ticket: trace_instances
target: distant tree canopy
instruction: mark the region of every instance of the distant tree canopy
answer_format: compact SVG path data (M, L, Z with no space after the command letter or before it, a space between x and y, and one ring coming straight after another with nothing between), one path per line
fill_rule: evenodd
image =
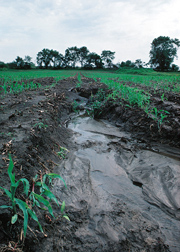
M28 69L35 68L35 64L31 61L33 59L29 56L25 56L25 58L24 59L18 56L17 56L15 60L12 62L6 64L2 62L0 62L0 68L4 67L12 69L23 69L27 70Z
M112 52L108 50L103 50L101 54L101 58L104 63L108 68L112 68L113 66L112 61L115 57L114 56L115 52Z
M80 48L79 51L79 60L81 64L82 69L86 63L89 52L89 49L88 51L87 47L84 46Z
M80 67L85 69L104 68L112 69L127 68L142 68L149 65L156 70L163 71L178 71L179 67L173 63L175 57L177 57L177 50L180 45L180 41L177 39L171 39L169 37L161 36L154 39L151 44L150 57L150 61L147 63L141 61L143 60L137 59L134 63L130 60L120 62L122 63L112 64L115 57L115 52L108 50L103 50L100 55L94 52L90 52L86 46L83 46L79 48L76 46L66 48L64 55L60 53L56 50L44 48L39 52L37 54L36 61L39 68L51 68L56 69L69 68L73 68ZM6 68L17 69L30 69L36 67L32 60L31 56L25 56L24 59L19 56L18 55L14 61L6 64L0 60L0 69Z
M122 62L118 64L120 68L124 68L122 67L127 68L143 68L145 66L145 62L141 62L143 61L140 59L138 59L134 62L130 61L132 60L127 60L126 62L122 61Z
M36 59L37 61L37 63L41 68L44 63L46 69L47 67L48 69L48 66L52 60L52 50L46 49L41 50L43 51L38 52Z
M107 51L103 50L101 56L96 53L92 52L88 52L90 51L84 46L80 48L79 48L75 46L74 47L70 47L65 50L65 54L64 56L58 52L53 50L45 49L41 50L43 51L38 52L37 57L36 56L37 63L40 68L45 67L45 68L52 67L51 63L52 63L54 68L76 68L78 62L82 66L80 67L88 69L93 68L102 68L104 64L103 61L107 64L106 65L105 67L110 68L113 66L112 61L114 57L115 52Z
M87 63L86 67L89 66L91 68L95 67L98 68L102 68L103 66L102 60L100 56L100 55L97 54L93 52L91 53L89 53L87 57Z
M7 68L7 64L3 63L5 62L0 61L0 68Z
M169 37L163 36L159 36L159 37L154 39L151 44L150 56L150 60L149 62L151 66L157 70L164 71L172 70L171 65L174 60L175 57L177 57L177 49L180 45L180 41L177 39L170 39Z

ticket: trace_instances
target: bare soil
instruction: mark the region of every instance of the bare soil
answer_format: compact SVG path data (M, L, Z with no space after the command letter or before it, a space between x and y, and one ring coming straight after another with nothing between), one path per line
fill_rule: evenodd
M95 95L100 88L105 90L105 92L109 92L104 84L92 81L92 79L82 78L82 84L80 88L76 87L77 82L77 77L70 77L70 78L59 81L56 86L49 89L42 89L31 90L18 94L10 94L0 99L0 185L5 188L9 189L10 183L7 171L9 160L8 154L11 153L14 164L14 171L16 175L16 179L23 178L27 178L30 182L32 187L32 178L39 173L43 174L54 171L56 166L63 161L57 154L61 145L69 150L66 159L70 158L72 152L77 149L75 142L72 142L73 131L67 128L67 124L71 119L73 111L73 102L81 103L90 101L89 97L93 94ZM42 225L46 235L39 232L38 226L30 219L26 240L21 239L21 230L24 220L20 218L18 222L14 225L10 224L11 215L10 210L0 209L0 251L109 251L172 251L165 242L165 238L162 234L160 229L150 220L146 223L150 226L145 228L150 237L146 234L147 239L143 241L142 234L142 228L144 219L135 220L135 227L139 221L141 227L138 233L134 234L128 230L128 224L124 233L124 238L120 241L114 241L109 238L104 246L100 242L92 240L89 233L82 241L77 235L76 230L88 221L88 211L86 203L82 210L76 211L67 206L66 211L72 221L70 222L64 219L57 219L53 220L48 213L44 214L40 211L38 213L39 220ZM142 110L137 107L130 108L125 101L106 102L95 112L95 117L106 119L123 131L130 132L137 148L149 148L156 143L160 143L170 147L180 148L180 95L170 93L165 96L169 99L162 102L160 95L153 96L151 99L155 106L169 112L166 122L159 128L153 119L148 117ZM114 212L109 214L114 222L114 226L118 225L117 222L123 221L121 216L126 215L126 219L133 222L133 213L128 217L126 206L121 203L114 205ZM54 83L54 78L43 78L37 81L44 87ZM1 189L0 194L0 205L8 205L9 203L7 198ZM17 197L23 199L23 196L19 190ZM117 142L115 145L117 152L120 147ZM56 213L58 213L58 208L53 204ZM77 107L80 111L82 106Z

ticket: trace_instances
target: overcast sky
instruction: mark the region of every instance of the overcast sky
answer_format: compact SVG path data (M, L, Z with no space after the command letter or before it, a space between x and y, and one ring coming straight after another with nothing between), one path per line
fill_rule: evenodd
M24 58L25 55L30 55L35 63L37 53L44 48L53 49L58 51L63 54L68 47L75 46L79 47L86 46L91 52L95 52L101 54L102 50L107 50L116 51L114 63L129 60L134 61L137 59L147 62L149 61L149 53L152 40L160 36L167 36L180 39L180 0L0 0L0 61L9 62L13 61L18 56ZM179 59L173 62L180 66L180 47L178 53Z

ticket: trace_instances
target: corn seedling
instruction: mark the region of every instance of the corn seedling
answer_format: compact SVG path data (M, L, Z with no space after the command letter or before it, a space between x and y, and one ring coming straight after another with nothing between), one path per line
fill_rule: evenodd
M160 117L158 121L158 128L160 129L161 126L164 120L167 116L168 113L169 115L169 113L170 112L166 111L160 110L160 112L162 111L164 113L161 113L160 114ZM165 114L162 114L165 113L167 114L165 116Z
M102 104L103 103L97 100L96 100L90 105L90 109L86 109L87 114L92 118L94 118L97 113L97 110L99 115L103 112L101 110Z
M56 198L49 188L46 184L46 179L49 179L49 182L51 182L53 178L57 178L64 182L65 188L66 186L64 179L59 175L54 173L46 174L42 177L41 175L39 180L37 174L36 176L33 180L32 190L29 194L29 189L30 187L29 182L27 179L23 178L19 179L16 183L15 177L15 173L12 172L13 170L14 165L12 159L10 154L9 158L10 162L9 161L8 173L10 180L11 184L10 186L10 190L7 190L7 189L0 186L0 190L1 188L9 198L11 203L9 206L5 205L0 206L0 208L8 208L12 210L12 213L11 224L15 224L18 219L18 212L19 208L23 213L24 221L24 227L23 229L24 233L24 237L26 237L26 235L28 224L28 220L29 216L35 221L37 222L42 233L43 231L42 227L38 220L37 216L33 208L35 205L41 209L45 209L40 206L44 205L51 215L54 217L52 207L50 203L50 200L54 200L59 207L59 204ZM26 198L26 200L24 201L18 198L16 198L16 191L20 183L22 183L24 187L24 191ZM65 204L63 201L61 208L61 212L66 219L69 219L67 215L63 213L65 208ZM35 192L35 188L36 186L40 188L40 194L36 193ZM41 195L45 195L47 199L46 199ZM18 211L17 209L18 206Z
M75 113L79 113L80 110L78 108L80 104L75 100L74 101L72 104L72 109Z
M33 79L38 78L53 77L55 82L51 85L53 86L56 85L59 80L65 79L75 75L77 71L68 71L60 70L56 71L46 70L34 70L28 71L22 70L24 71L0 71L0 95L5 95L9 93L19 93L25 90L41 88L41 86L38 82L30 81ZM46 88L48 87L43 87Z
M161 100L163 101L168 99L164 97L164 92L161 96Z
M82 82L81 78L81 74L79 72L78 75L77 80L78 78L78 83L76 84L76 88L81 87Z
M49 125L45 125L43 122L40 122L36 123L33 127L33 128L37 128L36 127L40 129L42 128L46 129L48 126Z
M164 119L168 116L166 115L170 113L169 112L164 110L159 110L158 112L157 108L154 107L152 111L150 112L153 114L151 114L153 117L152 116L153 120L157 121L158 127L160 129L162 124L164 121Z
M68 151L65 147L60 147L60 151L57 152L57 155L62 158L65 159L66 156Z

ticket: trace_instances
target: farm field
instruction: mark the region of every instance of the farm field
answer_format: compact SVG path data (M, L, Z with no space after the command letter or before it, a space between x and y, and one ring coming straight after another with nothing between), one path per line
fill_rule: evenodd
M27 236L23 238L25 214L21 207L17 206L18 220L11 224L11 211L7 208L0 208L0 251L9 251L11 245L15 251L142 251L180 251L179 233L180 209L179 193L180 177L180 73L158 73L147 69L110 72L110 71L61 70L0 71L0 206L12 204L3 188L9 190L11 184L8 174L8 168L11 154L14 165L13 170L16 176L16 180L27 179L30 185L28 195L23 194L23 186L19 186L16 192L16 198L26 202L27 206L35 211L38 221L30 215L27 226ZM33 186L35 175L41 182L44 174L59 174L64 180L53 179L52 191L61 207L65 203L65 210L50 200L53 209L54 217L48 207L46 211L36 206L29 196ZM44 234L39 230L38 223L41 223ZM63 218L63 210L68 217ZM62 184L65 179L67 188ZM46 202L41 199L40 203Z

